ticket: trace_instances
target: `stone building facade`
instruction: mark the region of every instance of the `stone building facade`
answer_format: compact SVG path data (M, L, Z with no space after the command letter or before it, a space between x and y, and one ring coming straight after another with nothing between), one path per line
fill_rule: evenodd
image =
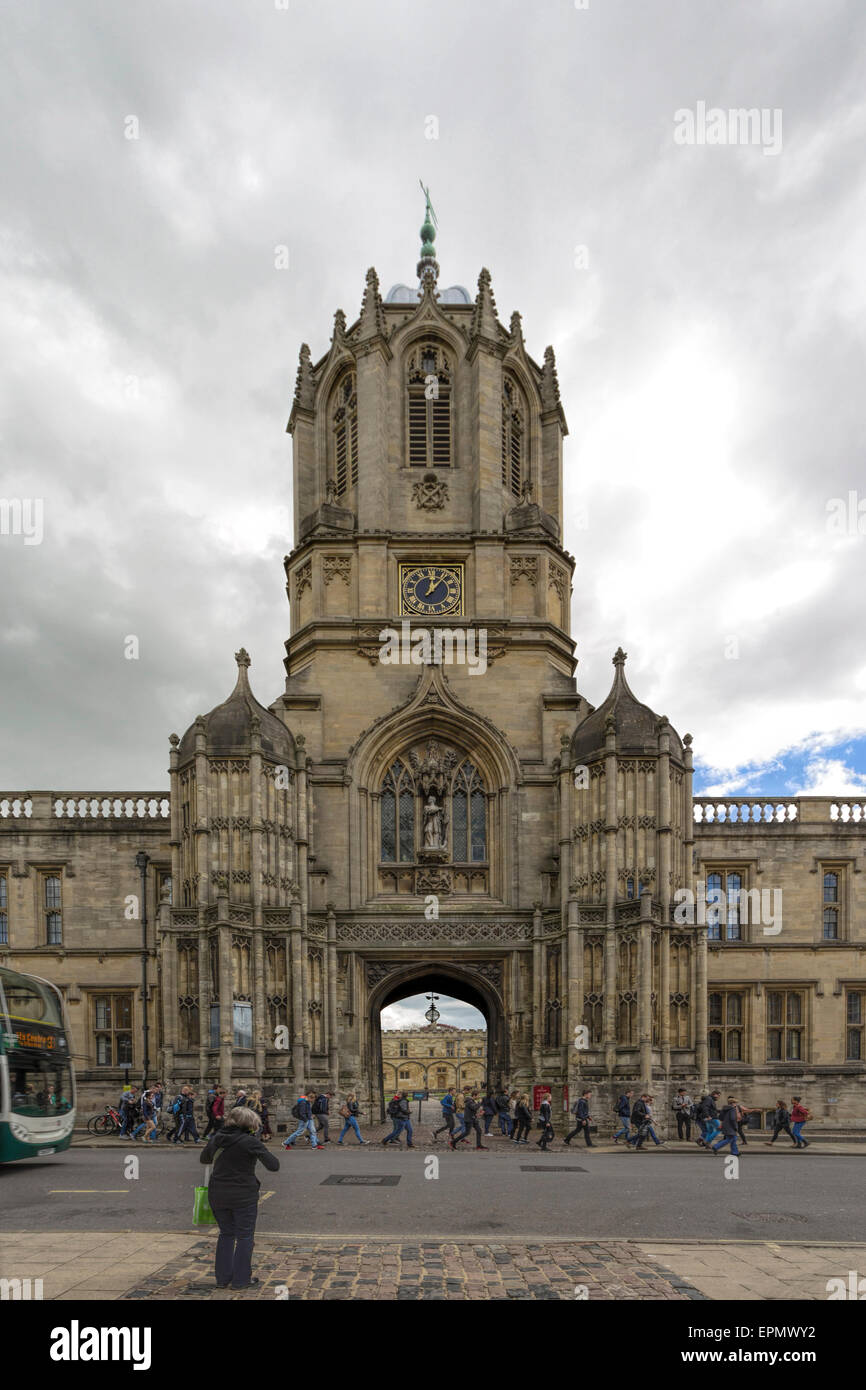
M317 360L302 346L292 409L294 542L284 564L290 617L284 689L266 708L252 696L244 651L230 698L170 741L170 787L151 793L22 792L0 794L0 958L53 979L65 992L84 1096L110 1095L126 1060L141 1074L143 1009L150 1021L151 1075L261 1085L279 1098L305 1083L355 1089L374 1110L383 1103L382 1007L429 989L461 997L485 1014L489 1082L550 1085L557 1108L581 1084L595 1087L599 1113L624 1081L659 1092L716 1082L764 1108L793 1090L807 1094L817 1123L854 1125L866 1122L866 880L862 877L866 806L841 799L706 800L692 795L692 740L634 697L618 650L610 693L596 709L577 687L569 608L575 561L564 546L563 441L567 432L552 347L537 360L527 351L519 313L501 323L486 269L473 296L459 286L440 291L429 218L415 287L396 286L384 299L371 269L355 322L336 312L329 349ZM763 888L783 890L784 916L778 933L744 912ZM147 854L146 999L141 999L142 926L135 855ZM726 892L722 926L702 921L706 892ZM681 908L686 893L698 902L690 919Z
M405 1090L411 1091L429 1090L431 1095L441 1095L449 1087L482 1089L487 1083L486 1034L485 1029L462 1029L452 1025L438 1024L382 1030L382 1058L384 1091Z

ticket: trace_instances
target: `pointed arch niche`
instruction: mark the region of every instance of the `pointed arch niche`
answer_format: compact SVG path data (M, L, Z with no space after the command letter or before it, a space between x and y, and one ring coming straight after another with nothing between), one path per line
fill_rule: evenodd
M351 842L360 849L352 874L355 904L423 898L431 893L459 905L473 899L503 905L517 900L515 837L516 796L519 770L512 748L486 721L466 710L427 704L413 710L398 711L360 740L350 760L350 796ZM431 795L439 815L425 816Z

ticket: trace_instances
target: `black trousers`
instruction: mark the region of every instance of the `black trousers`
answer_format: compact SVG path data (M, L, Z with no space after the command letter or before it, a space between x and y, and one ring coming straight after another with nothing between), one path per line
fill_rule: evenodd
M531 1127L531 1123L527 1121L518 1120L515 1122L516 1128L514 1138L518 1141L526 1139Z
M565 1137L565 1142L569 1143L571 1139L578 1135L583 1131L587 1147L593 1147L590 1135L590 1129L588 1120L578 1120L575 1129Z
M676 1113L678 1139L683 1139L683 1132L684 1128L686 1141L690 1139L691 1129L691 1119L688 1113L678 1109Z
M781 1132L786 1132L794 1143L796 1141L791 1129L789 1121L779 1125L774 1125L773 1135L770 1143L774 1143Z
M444 1129L448 1129L449 1135L453 1134L455 1127L455 1116L453 1111L442 1111L444 1123L438 1128L434 1130L434 1135L441 1133Z
M476 1148L482 1147L482 1136L480 1126L477 1117L470 1120L464 1119L466 1129L466 1133L455 1143L461 1143L468 1139L473 1129L476 1137Z

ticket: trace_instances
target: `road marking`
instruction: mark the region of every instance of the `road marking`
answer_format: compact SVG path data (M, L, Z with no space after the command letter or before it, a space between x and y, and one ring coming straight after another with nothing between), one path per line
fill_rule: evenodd
M259 1199L259 1203L261 1203L268 1199L270 1196L275 1195L275 1190L271 1190L260 1195Z
M130 1189L127 1188L123 1189L52 1189L48 1190L48 1195L65 1194L83 1195L86 1194L122 1194L127 1193Z

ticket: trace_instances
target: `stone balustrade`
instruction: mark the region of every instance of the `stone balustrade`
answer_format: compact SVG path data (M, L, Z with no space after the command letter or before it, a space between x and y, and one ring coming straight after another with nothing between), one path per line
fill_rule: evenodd
M54 820L78 823L87 820L147 820L167 823L170 816L169 796L166 792L147 791L98 793L77 792L0 792L0 819L17 820Z

